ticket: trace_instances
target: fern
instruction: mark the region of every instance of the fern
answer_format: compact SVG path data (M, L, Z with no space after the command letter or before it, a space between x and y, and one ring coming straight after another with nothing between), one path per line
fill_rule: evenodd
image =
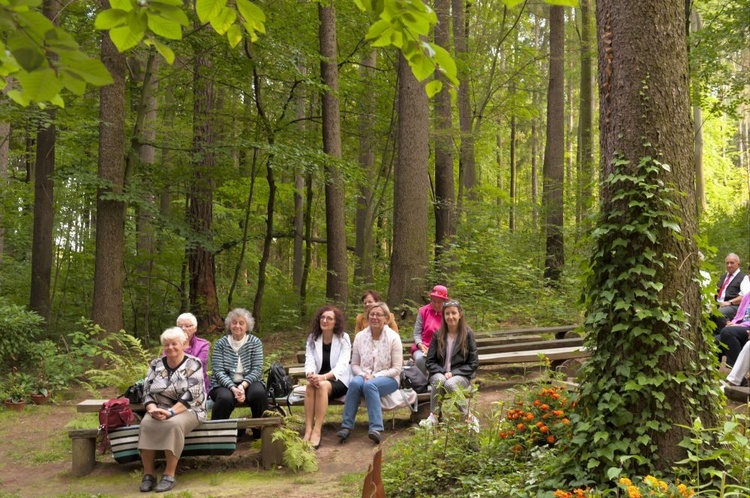
M284 462L287 467L294 472L304 472L308 473L317 471L318 467L317 460L314 451L309 443L301 439L297 431L287 427L281 427L274 432L273 437L273 441L281 441L285 444L284 457Z
M83 384L85 388L92 392L105 387L115 387L118 392L123 392L131 385L145 377L149 365L155 356L145 348L139 339L121 330L120 334L112 334L107 336L98 347L96 354L104 360L104 366L100 369L91 369L86 372L89 382Z

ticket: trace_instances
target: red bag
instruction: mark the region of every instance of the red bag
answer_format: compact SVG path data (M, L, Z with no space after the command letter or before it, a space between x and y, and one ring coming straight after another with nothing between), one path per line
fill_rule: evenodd
M99 433L105 435L100 446L100 453L102 454L110 447L108 434L110 430L130 425L134 421L135 417L130 407L130 401L126 398L114 398L103 403L99 411Z

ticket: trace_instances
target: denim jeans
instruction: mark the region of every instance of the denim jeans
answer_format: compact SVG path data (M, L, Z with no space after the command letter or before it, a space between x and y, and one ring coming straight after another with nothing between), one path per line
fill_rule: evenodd
M365 381L363 376L359 375L352 378L347 392L342 423L342 428L353 429L356 415L360 403L361 397L365 397L368 413L369 431L382 431L384 430L380 397L384 396L396 391L398 387L398 383L393 377L378 377Z

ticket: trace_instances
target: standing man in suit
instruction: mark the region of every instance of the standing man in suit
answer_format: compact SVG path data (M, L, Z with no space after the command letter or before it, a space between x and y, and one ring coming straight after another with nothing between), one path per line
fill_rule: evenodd
M727 321L732 320L737 312L742 296L750 292L750 280L746 274L740 270L740 258L736 253L731 253L726 256L725 261L726 273L717 281L717 291L716 298L719 311ZM722 328L725 323L717 329L719 330Z

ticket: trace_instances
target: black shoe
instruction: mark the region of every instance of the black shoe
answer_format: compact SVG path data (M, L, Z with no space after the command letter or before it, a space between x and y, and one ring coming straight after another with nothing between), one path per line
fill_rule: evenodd
M741 382L740 387L748 387L748 381L747 377L743 377Z
M336 436L340 438L340 442L343 443L349 438L351 432L350 429L344 428L343 428L337 432Z
M155 488L155 492L158 493L165 492L170 490L175 487L176 482L174 477L170 476L164 475L159 483Z
M370 439L376 444L381 444L384 438L380 432L375 430L373 430L368 433L369 440Z
M154 476L149 474L143 476L140 486L140 492L149 492L153 490L156 483L156 480Z

